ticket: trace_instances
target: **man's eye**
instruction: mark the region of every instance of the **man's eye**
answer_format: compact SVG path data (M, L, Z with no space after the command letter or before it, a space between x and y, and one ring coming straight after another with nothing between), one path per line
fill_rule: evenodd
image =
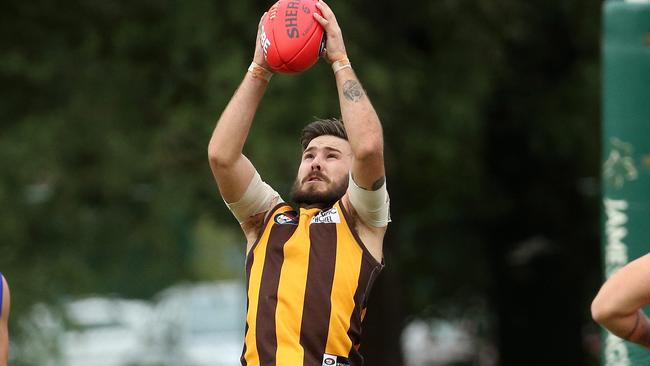
M339 157L335 154L328 154L327 157L329 159L331 158L335 159Z
M304 157L305 160L309 159L313 159L313 155L311 154L305 154Z

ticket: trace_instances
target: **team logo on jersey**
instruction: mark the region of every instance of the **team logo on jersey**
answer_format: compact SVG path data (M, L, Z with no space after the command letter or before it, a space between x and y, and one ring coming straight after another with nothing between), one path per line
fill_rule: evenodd
M323 359L322 366L350 366L348 359L340 356L332 355L328 354L324 354Z
M276 214L274 218L274 222L279 225L297 225L298 223L297 219L284 213L278 213L280 214Z
M322 211L313 217L310 223L312 224L331 223L339 223L341 222L339 214L337 208L332 208L326 211Z

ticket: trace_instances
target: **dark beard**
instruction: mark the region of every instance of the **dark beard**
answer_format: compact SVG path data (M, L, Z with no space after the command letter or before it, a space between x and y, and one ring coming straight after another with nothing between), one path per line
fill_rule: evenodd
M297 178L293 185L290 193L290 197L293 202L298 205L315 205L325 207L333 206L336 201L340 200L347 190L348 186L348 179L342 179L341 182L335 184L332 189L324 192L312 192L300 190L301 186Z

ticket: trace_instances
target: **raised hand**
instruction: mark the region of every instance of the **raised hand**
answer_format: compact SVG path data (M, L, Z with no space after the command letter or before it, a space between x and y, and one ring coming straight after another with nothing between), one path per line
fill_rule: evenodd
M269 12L265 12L260 19L258 26L254 56L253 61L257 64L268 70L270 69L267 63L265 58L264 53L262 42L262 27L264 20L268 13Z
M312 16L322 25L325 30L327 39L326 50L323 56L325 60L329 63L342 60L347 58L347 55L341 29L333 12L329 6L323 1L323 0L319 0L316 5L321 11L323 15L316 13Z

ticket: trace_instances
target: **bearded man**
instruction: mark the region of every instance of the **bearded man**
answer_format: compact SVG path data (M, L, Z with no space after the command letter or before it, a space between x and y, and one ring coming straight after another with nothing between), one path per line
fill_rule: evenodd
M245 366L362 366L364 361L359 351L361 339L361 326L365 315L369 292L375 279L383 267L382 244L389 220L389 199L386 187L381 124L348 59L340 27L330 7L321 0L317 5L324 15L313 14L326 31L327 43L324 59L331 64L338 91L342 121L335 119L316 120L304 128L301 137L303 151L296 179L290 194L294 207L286 203L275 190L262 180L251 162L242 152L256 111L267 88L271 75L260 45L260 26L253 61L242 82L222 114L214 130L208 150L210 165L223 199L242 227L247 240L246 274L248 303L244 348L241 361Z

